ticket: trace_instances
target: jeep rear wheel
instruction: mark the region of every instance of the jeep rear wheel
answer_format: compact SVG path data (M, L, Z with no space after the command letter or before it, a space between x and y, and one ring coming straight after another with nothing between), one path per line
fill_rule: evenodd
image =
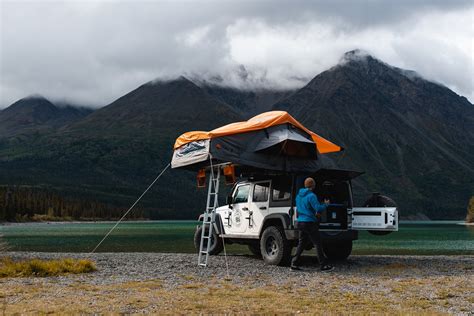
M218 236L214 229L211 238L211 243L209 251L210 256L211 255L218 255L223 249L223 243L222 239ZM201 224L196 230L194 236L194 243L196 251L199 252L200 248L201 236L203 230L203 226ZM203 250L206 250L206 238L204 241ZM209 233L208 232L208 228L205 229L205 234Z
M343 260L347 259L350 255L352 250L352 241L350 240L348 241L344 241L325 243L323 245L323 250L327 258L333 260Z
M267 264L274 265L288 265L291 258L291 245L284 235L283 229L277 226L268 226L264 231L261 237L260 242L261 254L263 259Z

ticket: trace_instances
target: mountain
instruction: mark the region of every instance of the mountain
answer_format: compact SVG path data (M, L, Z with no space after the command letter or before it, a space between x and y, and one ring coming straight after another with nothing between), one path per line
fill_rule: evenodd
M69 106L58 106L52 103L42 96L35 95L19 100L0 112L0 137L8 137L20 134L34 132L40 130L55 129L79 120L91 113L91 109Z
M170 137L175 138L185 131L194 130L200 130L219 126L219 124L226 123L242 118L231 106L212 97L196 84L184 77L180 77L176 80L148 82L77 123L69 127L64 133L77 132L81 134L95 134L97 130L110 135L131 134L146 135L159 134L163 131L171 132Z
M267 110L272 102L276 102L270 109L286 110L310 129L346 148L342 153L325 155L325 160L329 166L367 171L353 183L356 205L361 205L370 192L382 192L394 198L399 206L403 217L413 217L420 213L432 218L461 218L465 216L465 206L474 191L474 107L468 100L439 84L424 79L414 72L393 67L373 57L356 50L345 54L339 64L315 77L307 85L296 91L245 91L199 82L195 83L183 77L174 80L149 82L102 108L84 117L63 123L56 123L58 108L46 100L21 100L17 102L31 104L27 109L41 105L41 111L20 111L23 107L16 105L2 111L0 117L11 115L0 124L0 130L8 128L10 134L0 139L0 185L19 185L44 188L55 193L48 195L60 205L59 196L67 196L83 206L89 201L104 214L103 205L107 204L120 209L130 206L170 160L174 141L181 133L191 130L207 130L232 122L246 119L254 113ZM206 193L195 188L195 173L170 169L138 205L148 218L194 218L203 208ZM24 196L33 195L28 192L18 192Z
M251 117L257 114L271 110L272 106L279 101L291 95L296 90L275 90L269 89L247 90L242 90L235 88L222 86L211 84L200 85L207 93L224 103L228 104L246 117Z
M76 198L95 200L115 206L124 207L131 205L158 173L170 161L174 140L182 133L192 130L208 130L243 118L228 105L212 97L205 91L186 78L182 77L177 80L147 83L73 124L60 128L54 133L31 135L20 140L13 138L0 142L0 183L23 185L48 185L50 190ZM184 171L173 171L168 171L141 203L140 207L159 211L147 216L154 218L172 217L177 218L191 218L201 210L204 192L195 190L195 174Z
M217 74L210 74L202 75L193 73L189 74L190 79L209 94L218 100L231 106L238 112L248 118L263 112L269 111L275 103L291 95L297 89L274 88L263 78L249 70L243 65L239 65L231 70L231 75L226 79ZM227 83L236 80L239 82L239 87L229 86Z
M273 108L288 111L306 126L345 148L345 152L332 160L332 164L344 168L363 170L368 173L355 182L355 193L360 192L358 196L359 205L371 191L387 193L397 201L405 214L424 213L432 218L451 217L462 217L465 205L474 190L474 106L466 99L443 86L423 79L414 72L393 67L359 51L352 51L345 54L340 64L318 75L304 87L289 97L275 104Z

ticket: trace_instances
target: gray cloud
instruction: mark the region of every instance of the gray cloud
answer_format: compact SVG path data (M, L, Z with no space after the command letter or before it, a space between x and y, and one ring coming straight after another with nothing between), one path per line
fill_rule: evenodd
M344 52L356 48L364 49L383 61L398 67L415 70L426 78L442 83L474 101L473 30L474 5L469 1L282 1L229 1L103 1L1 2L0 77L0 107L4 107L29 94L38 93L54 100L65 99L78 103L105 105L143 83L156 78L170 78L185 74L209 79L220 77L226 85L248 88L261 87L292 88L300 86L322 71L336 64Z

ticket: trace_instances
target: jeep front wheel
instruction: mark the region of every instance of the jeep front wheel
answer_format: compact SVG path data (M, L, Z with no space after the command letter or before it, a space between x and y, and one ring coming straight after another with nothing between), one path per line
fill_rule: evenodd
M211 243L209 251L210 256L211 255L218 255L223 249L223 243L222 239L218 236L214 229L211 238ZM194 243L196 251L199 252L201 239L201 235L203 230L203 226L202 225L198 227L197 228L194 235ZM203 248L205 248L202 250L206 250L206 238L203 242L205 243ZM207 235L208 229L206 227L205 232Z
M291 258L291 245L285 237L283 229L277 226L268 226L264 231L261 237L260 242L261 255L265 263L272 265L288 265Z

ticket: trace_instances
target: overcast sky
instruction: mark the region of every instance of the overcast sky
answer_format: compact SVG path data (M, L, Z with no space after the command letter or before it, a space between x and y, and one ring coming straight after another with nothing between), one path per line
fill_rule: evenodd
M140 85L156 78L171 78L182 74L207 78L221 76L227 85L243 87L299 87L321 72L336 64L345 51L359 48L392 65L416 71L425 78L439 82L474 101L474 1L381 1L374 0L356 1L247 1L243 0L197 1L9 1L1 0L0 87L0 109L30 94L40 94L52 100L66 99L72 102L100 106L107 104ZM242 64L249 74L245 82L241 80Z

